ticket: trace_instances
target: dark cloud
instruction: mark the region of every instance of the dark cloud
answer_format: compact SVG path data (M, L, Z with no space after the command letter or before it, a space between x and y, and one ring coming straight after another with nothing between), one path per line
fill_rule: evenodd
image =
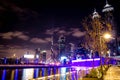
M4 39L10 39L17 38L23 40L28 40L29 38L30 37L24 34L25 33L18 31L14 31L16 32L12 32L0 33L0 37L2 37Z

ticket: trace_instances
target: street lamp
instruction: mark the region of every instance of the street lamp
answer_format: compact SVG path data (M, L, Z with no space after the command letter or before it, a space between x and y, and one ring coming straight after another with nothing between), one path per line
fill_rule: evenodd
M102 35L101 36L99 32L99 37L100 41L99 46L100 44L99 48L100 46L100 52L99 50L100 54L100 60L101 72L102 76L101 74L101 80L103 78L103 74L102 63L102 45L101 47L102 43L102 37L103 39L107 39L107 40L113 37L110 35L112 34L106 33Z
M112 38L111 35L112 34L106 33L103 35L104 39L108 39Z
M103 41L101 40L103 39L108 40L112 38L111 34L107 33L106 33L101 36L100 34L100 45L99 43L100 47L100 57L102 57L102 46L101 46ZM102 65L102 62L101 63Z

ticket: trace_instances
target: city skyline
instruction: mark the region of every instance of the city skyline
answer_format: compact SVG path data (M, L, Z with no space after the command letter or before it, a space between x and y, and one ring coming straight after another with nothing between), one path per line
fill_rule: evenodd
M28 51L32 53L35 53L35 49L37 48L41 48L41 50L47 50L49 54L50 52L51 40L51 36L54 28L54 45L57 45L59 36L62 34L64 34L66 38L66 42L68 43L72 43L77 44L80 42L82 36L86 34L85 33L81 24L82 19L87 16L93 13L94 12L94 8L96 8L97 12L101 15L103 15L102 10L105 4L105 0L93 0L90 2L86 0L82 2L83 1L77 2L68 2L70 3L62 2L53 2L55 3L49 2L45 2L31 1L33 0L27 1L28 0L20 1L16 1L12 0L12 1L7 0L3 0L1 1L0 10L0 15L1 13L0 20L0 45L0 56L12 56L14 53L18 55L19 56L23 55L24 53ZM119 27L120 18L119 14L120 12L118 8L120 3L120 1L114 0L108 0L108 3L112 5L115 9L114 12L116 24L119 33Z

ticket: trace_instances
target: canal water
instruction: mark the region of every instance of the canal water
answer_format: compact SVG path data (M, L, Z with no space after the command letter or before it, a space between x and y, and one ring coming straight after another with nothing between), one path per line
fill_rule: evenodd
M0 80L78 80L78 78L79 78L86 73L85 72L85 71L78 70L80 71L78 71L74 69L63 67L59 68L31 68L17 69L0 69Z

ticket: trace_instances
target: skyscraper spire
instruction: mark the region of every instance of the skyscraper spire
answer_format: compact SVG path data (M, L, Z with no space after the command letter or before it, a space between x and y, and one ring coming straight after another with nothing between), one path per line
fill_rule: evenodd
M106 4L108 4L108 1L106 0Z
M92 18L94 19L97 18L100 18L100 16L96 10L95 8L94 10Z
M107 0L106 1L106 3L102 11L103 12L109 12L114 10L114 7L113 7L109 4Z

